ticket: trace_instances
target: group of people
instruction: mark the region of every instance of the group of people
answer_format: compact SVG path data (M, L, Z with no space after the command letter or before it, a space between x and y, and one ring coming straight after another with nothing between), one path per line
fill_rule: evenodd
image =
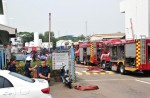
M31 78L31 72L37 70L37 78L40 78L45 79L49 81L50 81L51 72L50 67L46 65L46 59L41 59L41 64L38 68L37 66L31 67L31 63L32 59L31 57L27 57L26 60L25 66L24 67L24 71L25 69L24 75L30 78ZM15 59L11 59L9 63L7 65L7 70L11 71L12 72L16 72L16 60Z
M25 55L27 56L25 57L30 57L34 60L33 61L44 59L42 60L46 60L52 58L52 52L47 52L43 51L39 52L35 51L30 51L30 52L26 50L22 50L21 52Z

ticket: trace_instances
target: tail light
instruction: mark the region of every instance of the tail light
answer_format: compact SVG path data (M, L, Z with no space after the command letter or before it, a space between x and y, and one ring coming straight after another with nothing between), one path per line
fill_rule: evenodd
M41 91L46 94L49 94L50 92L50 88L49 87L47 88L41 90Z

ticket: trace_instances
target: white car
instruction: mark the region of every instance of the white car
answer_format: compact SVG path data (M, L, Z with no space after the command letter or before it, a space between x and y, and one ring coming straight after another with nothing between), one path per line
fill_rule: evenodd
M50 89L49 85L47 81L43 79L32 79L21 75L13 72L11 72L7 70L0 70L0 98L52 98L52 96L50 94Z

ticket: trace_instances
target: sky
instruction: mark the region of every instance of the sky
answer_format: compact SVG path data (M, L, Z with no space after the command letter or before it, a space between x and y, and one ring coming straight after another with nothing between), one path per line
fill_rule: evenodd
M71 35L78 36L82 34L86 35L86 21L87 23L87 35L98 34L110 33L123 32L125 31L124 14L120 13L120 1L122 0L5 0L7 1L7 5L9 24L12 26L17 28L18 32L23 31L33 32L37 32L41 33L49 30L49 13L51 13L51 31L53 31L54 32L56 37L67 35Z

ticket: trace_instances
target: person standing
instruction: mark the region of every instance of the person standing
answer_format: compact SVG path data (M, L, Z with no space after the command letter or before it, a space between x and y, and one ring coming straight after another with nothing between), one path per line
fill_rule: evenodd
M33 53L33 60L35 63L37 55L35 54L37 54L35 50Z
M34 71L36 67L36 66L32 68L30 64L32 60L32 58L31 57L27 57L26 60L25 67L24 65L25 70L25 74L24 75L30 78L31 78L31 71Z
M44 61L47 60L47 56L46 58L45 53L43 53L40 58L43 62Z

